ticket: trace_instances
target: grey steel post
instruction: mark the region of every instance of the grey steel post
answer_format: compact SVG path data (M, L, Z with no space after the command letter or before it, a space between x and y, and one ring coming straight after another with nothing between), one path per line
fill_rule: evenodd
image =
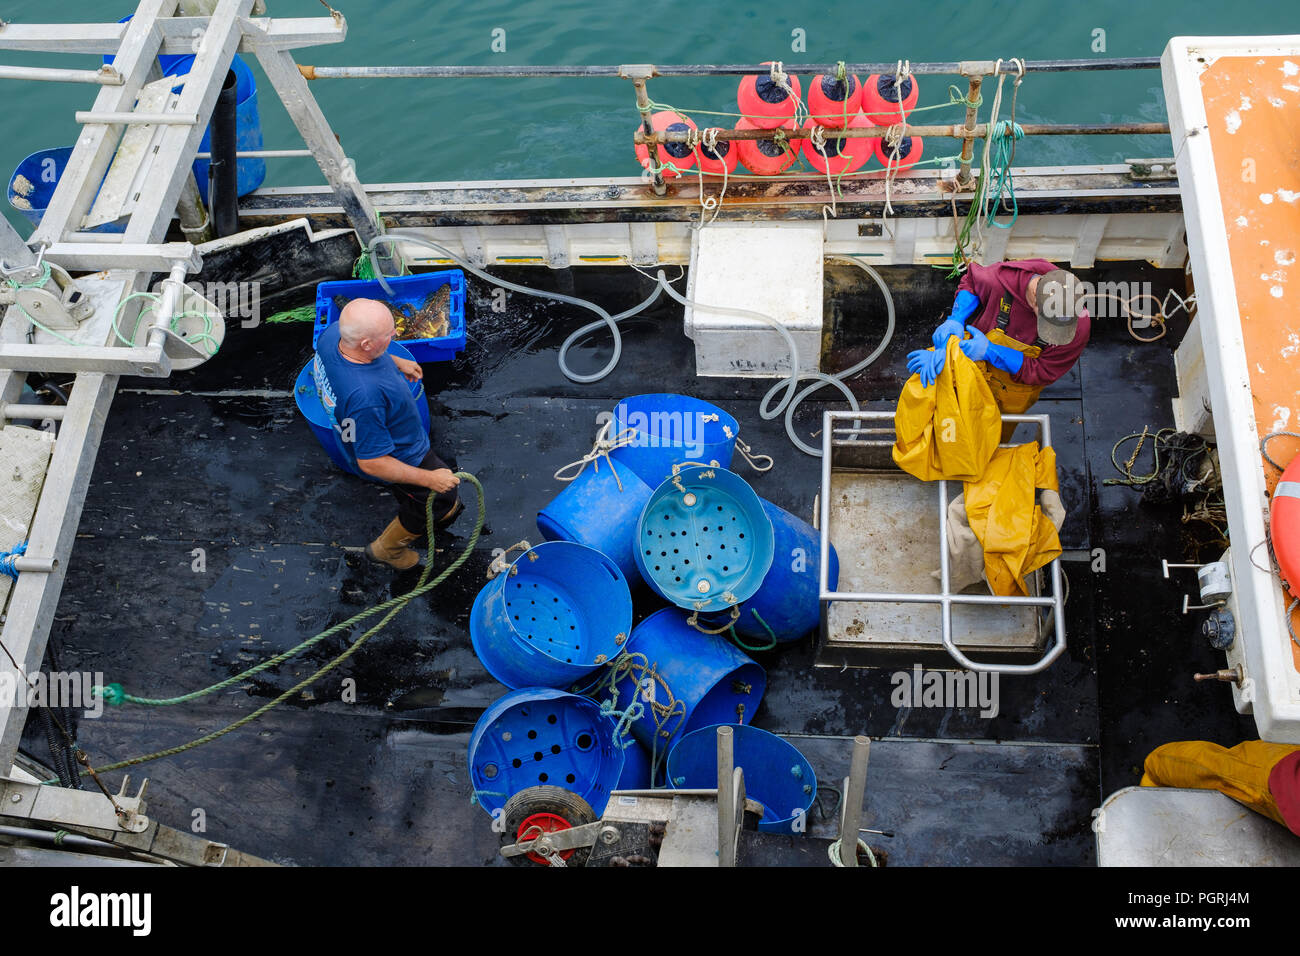
M870 746L869 738L859 735L854 738L850 772L844 783L844 807L841 817L839 852L841 864L846 867L857 867L857 844L860 827Z
M646 88L646 80L657 73L652 65L625 66L619 67L619 75L632 80L636 93L638 109L643 133L647 135L654 135L650 114L651 101ZM666 194L666 184L662 173L656 169L653 173L652 183L654 192L658 197ZM647 147L652 163L657 163L659 156L657 143Z
M734 799L734 736L731 726L720 726L717 730L717 801L718 823L718 858L720 867L734 867L736 862L735 832L736 810Z

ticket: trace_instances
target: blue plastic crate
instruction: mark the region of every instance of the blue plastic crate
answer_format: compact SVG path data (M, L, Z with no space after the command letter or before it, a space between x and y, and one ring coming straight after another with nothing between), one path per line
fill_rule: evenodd
M313 349L323 330L338 319L340 310L333 298L340 296L346 299L369 298L397 305L410 305L418 309L430 295L446 284L451 286L447 336L428 339L400 339L401 344L420 362L450 361L465 348L465 279L462 270L447 270L386 279L394 293L390 299L377 279L322 282L317 286L316 319L313 334Z

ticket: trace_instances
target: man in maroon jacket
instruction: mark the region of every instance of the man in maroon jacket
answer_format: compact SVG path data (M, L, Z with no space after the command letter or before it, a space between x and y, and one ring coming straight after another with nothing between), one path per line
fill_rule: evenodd
M999 263L987 266L971 263L962 277L950 316L933 334L934 351L920 350L909 353L908 370L921 376L922 385L928 387L942 369L948 337L969 332L971 337L961 342L962 353L974 361L983 362L983 371L1003 414L1020 414L1032 407L1043 387L1063 377L1079 358L1090 336L1090 318L1083 306L1084 294L1076 277L1043 259Z

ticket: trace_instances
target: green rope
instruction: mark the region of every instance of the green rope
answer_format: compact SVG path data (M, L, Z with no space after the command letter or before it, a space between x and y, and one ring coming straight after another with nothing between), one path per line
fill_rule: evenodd
M761 652L774 649L779 644L775 634L756 609L752 607L750 610L754 617L768 633L769 642L765 644L752 646L745 643L735 632L734 625L728 628L729 636L741 649L752 652Z
M1112 447L1111 458L1113 465L1124 477L1116 479L1103 479L1103 485L1124 485L1134 487L1140 487L1154 480L1161 472L1160 453L1161 445L1165 438L1176 433L1175 428L1164 428L1153 433L1145 425L1142 431L1128 434L1117 441ZM1152 438L1153 470L1148 474L1138 475L1133 472L1133 467L1148 437ZM1126 464L1121 465L1117 457L1121 444L1135 438L1139 441Z
M314 303L305 306L283 311L267 317L264 321L269 324L282 324L302 322L314 322L316 318L316 307Z
M1023 138L1024 134L1022 127L1014 122L998 121L992 133L993 137L991 163L993 174L990 190L991 204L985 223L998 228L1010 229L1018 219L1018 209L1011 172L1011 162L1016 142ZM996 221L997 207L1010 200L1011 219L1007 222Z
M95 772L108 772L178 754L215 740L255 720L273 708L294 696L343 663L392 620L408 603L439 586L464 563L477 544L482 531L485 515L484 492L479 480L466 472L456 472L457 476L473 485L477 498L478 515L474 529L462 552L434 580L429 580L435 551L434 544L433 494L426 499L426 525L428 541L428 555L417 584L412 590L359 613L291 649L230 679L181 697L165 699L149 699L123 695L126 701L160 706L195 699L287 659L328 636L350 629L357 623L382 611L387 611L384 617L345 651L312 674L273 700L231 724L181 745L97 768Z

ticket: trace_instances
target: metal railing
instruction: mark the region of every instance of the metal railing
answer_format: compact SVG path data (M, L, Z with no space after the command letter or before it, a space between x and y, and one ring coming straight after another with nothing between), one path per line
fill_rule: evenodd
M1051 594L1027 597L955 593L950 589L950 560L947 529L948 493L946 480L938 480L940 572L940 593L902 592L844 592L831 590L829 584L829 564L831 512L831 481L835 448L882 443L861 441L861 435L893 435L894 411L825 411L823 422L823 447L819 526L820 530L819 598L821 602L894 603L939 604L941 609L943 647L958 664L973 671L995 672L1003 674L1030 674L1044 671L1066 648L1062 575L1059 557L1050 563ZM1023 607L1050 607L1053 611L1055 642L1036 663L1027 665L1005 664L983 664L970 660L954 643L952 632L952 608L954 604ZM1048 415L1002 415L1003 422L1031 423L1039 426L1041 448L1051 447L1050 419ZM889 427L876 427L884 421Z

